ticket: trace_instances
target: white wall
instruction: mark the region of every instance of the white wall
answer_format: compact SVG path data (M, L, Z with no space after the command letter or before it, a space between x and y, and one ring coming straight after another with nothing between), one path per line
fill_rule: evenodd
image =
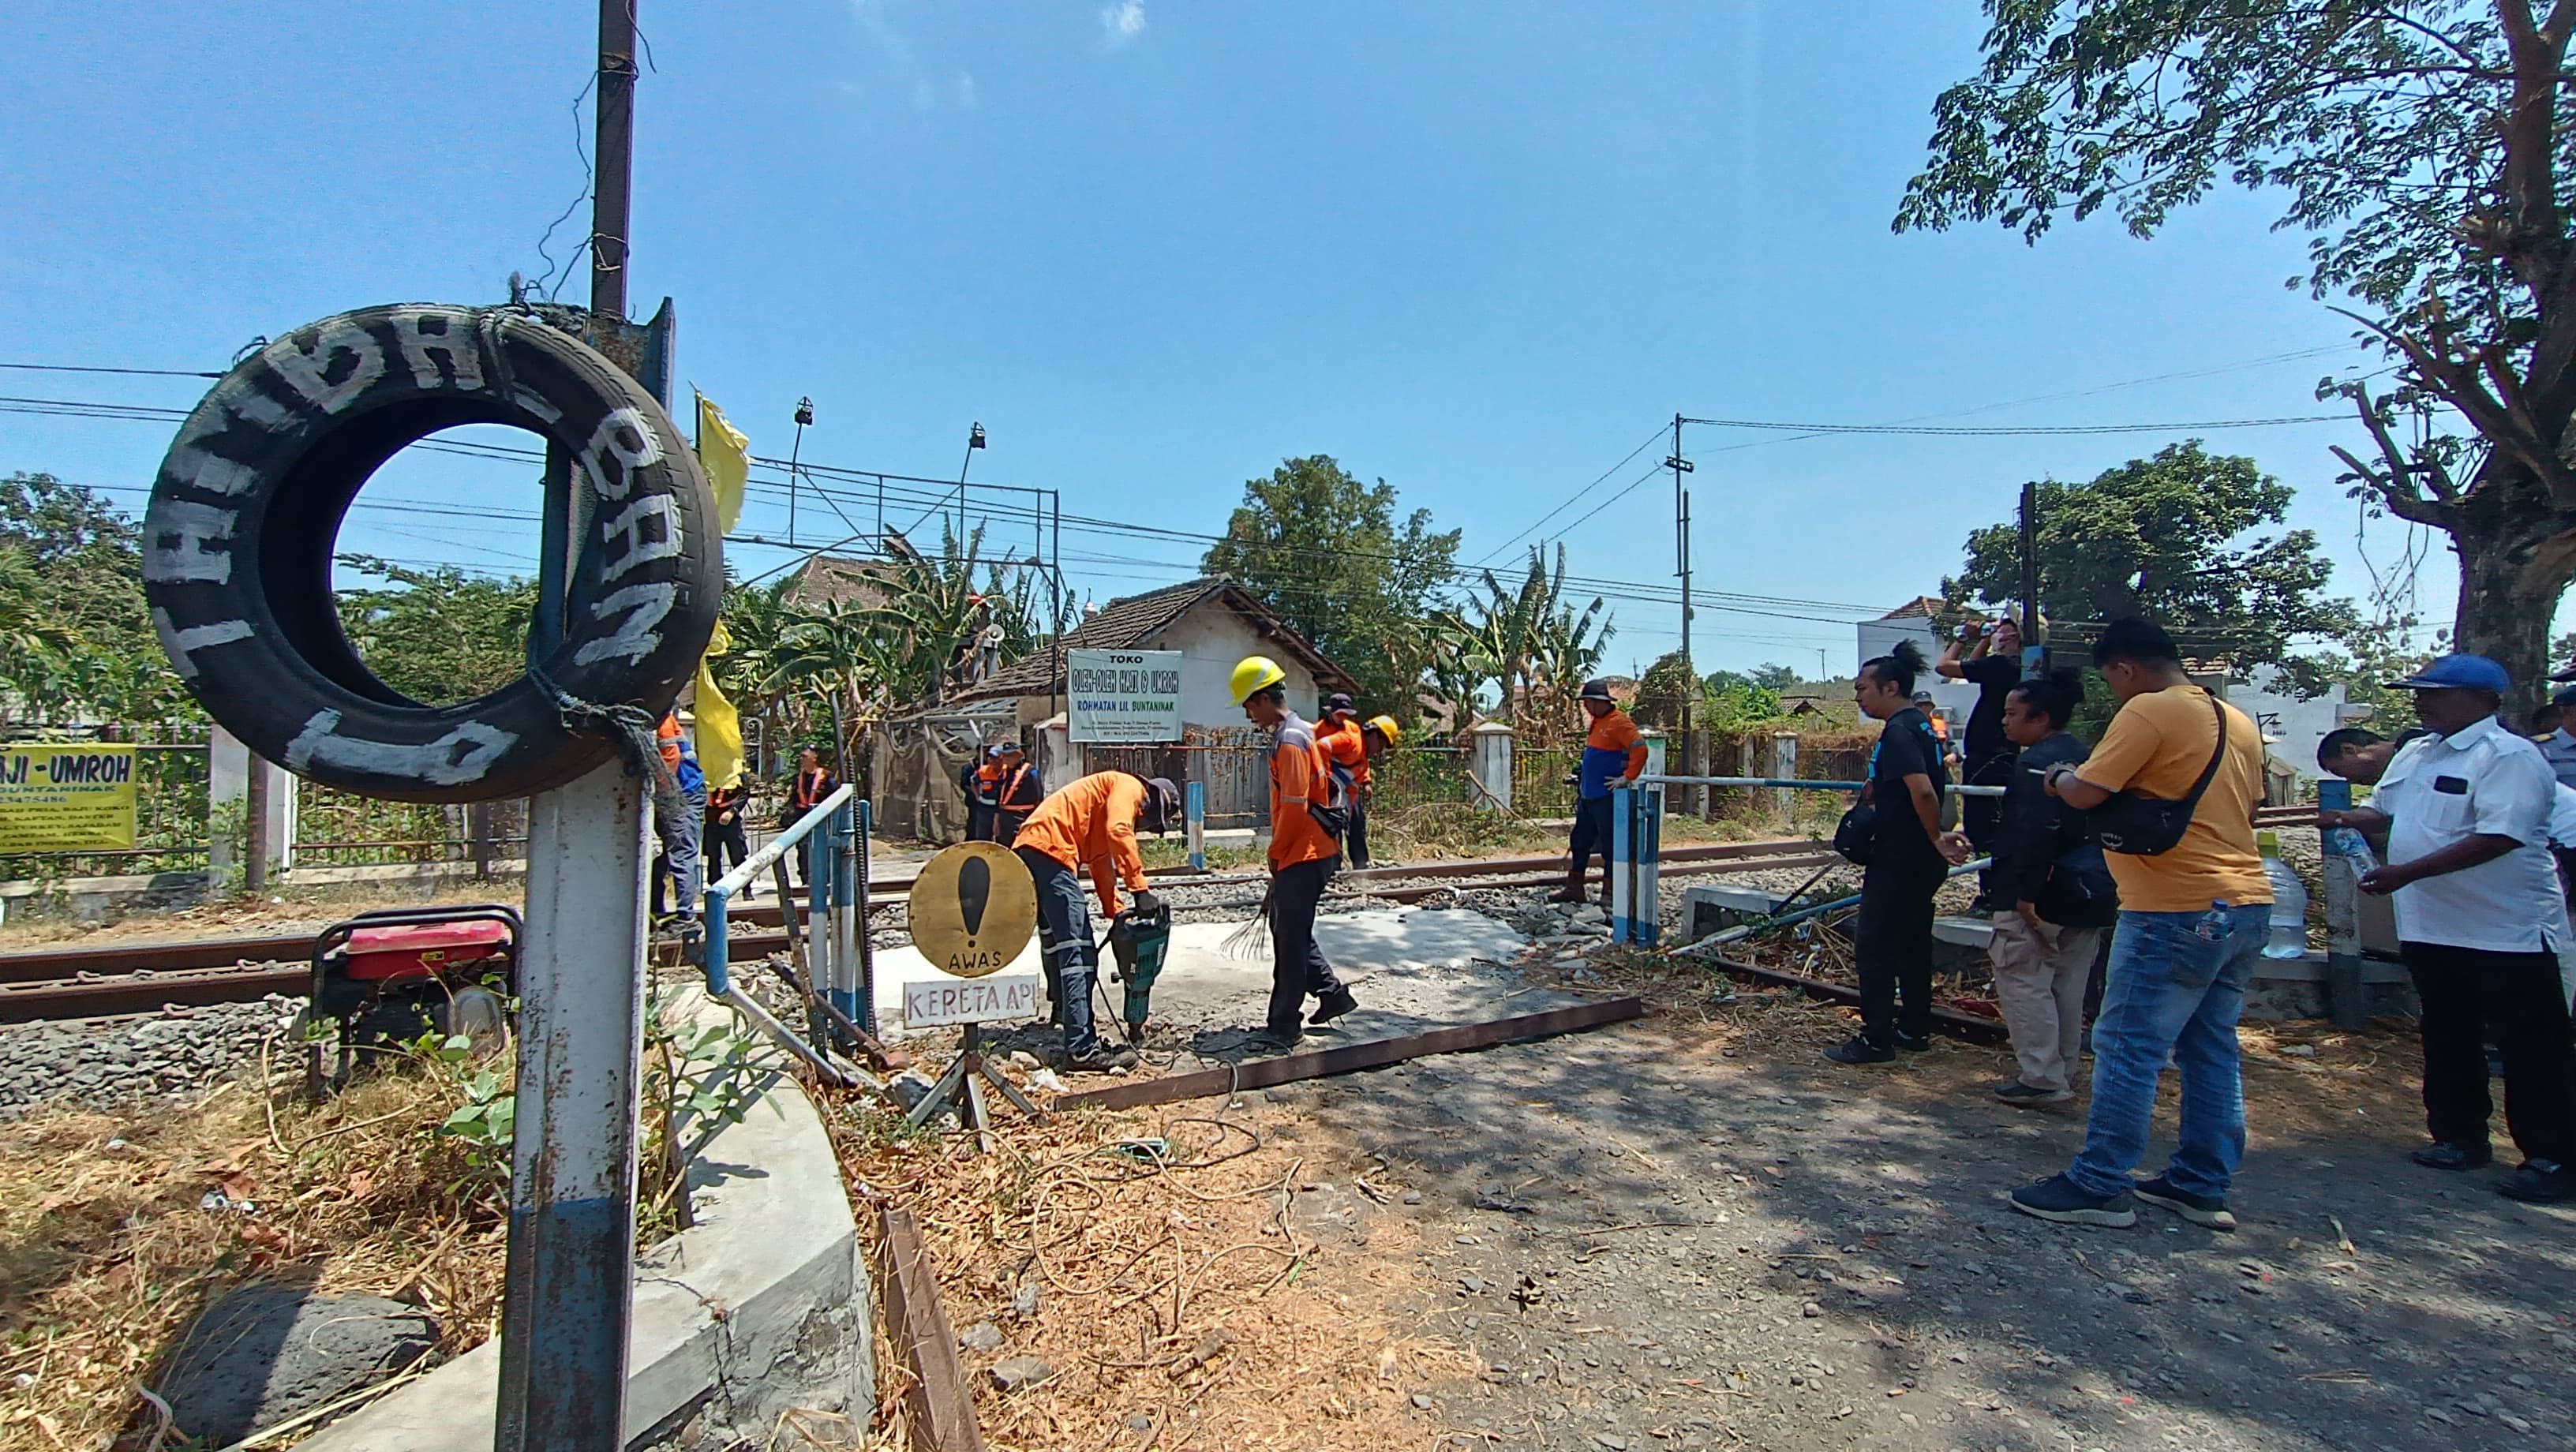
M1230 678L1234 666L1247 655L1267 654L1285 669L1288 705L1302 717L1313 721L1320 705L1318 684L1309 668L1258 634L1242 616L1213 600L1195 607L1145 648L1183 652L1183 720L1187 726L1240 727L1246 724L1241 708L1231 699Z
M1928 665L1917 683L1917 692L1928 690L1952 724L1955 741L1979 695L1979 688L1966 682L1941 678L1928 667L1942 655L1946 644L1937 638L1934 622L1924 617L1905 617L1900 619L1864 621L1857 625L1857 651L1851 667L1855 675L1861 662L1891 653L1899 640L1912 638L1923 651Z
M2338 683L2322 696L2302 700L2290 693L2275 667L2257 667L2249 680L2230 683L2222 693L2224 698L2251 717L2266 738L2272 738L2267 750L2294 770L2302 781L2316 781L2320 775L2316 762L2317 745L2326 733L2367 712L2365 708L2347 708L2345 688Z

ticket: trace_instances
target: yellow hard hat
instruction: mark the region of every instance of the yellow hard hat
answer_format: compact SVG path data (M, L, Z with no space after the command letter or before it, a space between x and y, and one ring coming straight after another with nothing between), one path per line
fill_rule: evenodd
M1396 720L1388 715L1381 714L1370 719L1366 724L1367 728L1377 730L1390 745L1400 743L1403 734Z
M1266 656L1255 655L1243 658L1233 669L1230 680L1230 692L1239 706L1260 690L1279 684L1286 679L1286 673L1276 661Z

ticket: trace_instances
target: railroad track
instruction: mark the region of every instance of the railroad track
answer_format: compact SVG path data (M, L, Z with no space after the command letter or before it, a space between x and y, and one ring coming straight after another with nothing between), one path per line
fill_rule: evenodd
M0 1024L150 1012L169 1005L191 1006L255 1000L269 994L301 994L309 988L313 934L277 934L129 944L0 954ZM1562 855L1534 855L1356 869L1336 877L1336 892L1413 905L1455 891L1551 886L1563 881ZM1836 860L1818 841L1788 839L1665 848L1659 869L1662 877L1776 869L1809 869ZM744 905L730 912L732 953L738 961L787 948L782 911L774 899ZM1261 873L1193 873L1182 870L1154 873L1155 881L1168 885L1253 887L1265 881ZM915 878L905 873L874 879L869 896L871 909L902 906Z

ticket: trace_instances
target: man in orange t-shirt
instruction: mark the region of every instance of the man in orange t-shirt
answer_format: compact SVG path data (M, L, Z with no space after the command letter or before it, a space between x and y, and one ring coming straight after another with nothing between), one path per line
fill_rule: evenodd
M1098 1040L1091 1000L1098 959L1086 900L1076 872L1089 869L1104 916L1116 918L1121 881L1135 894L1138 908L1149 910L1160 905L1149 890L1136 832L1140 822L1148 831L1164 832L1179 815L1178 791L1171 782L1110 770L1087 775L1045 798L1019 828L1013 849L1030 873L1036 890L1043 971L1057 1021L1064 1025L1067 1067L1078 1071L1132 1067L1138 1060L1133 1051Z
M2137 1200L2163 1207L2202 1227L2234 1229L2226 1196L2247 1142L2237 1031L2247 988L2267 939L2272 897L2252 818L2262 801L2265 749L2254 722L2189 680L2172 637L2149 621L2110 621L2093 645L2093 662L2122 705L2085 762L2053 765L2041 781L2046 793L2089 815L2118 891L2120 909L2093 1038L2094 1066L2084 1146L2064 1173L2010 1192L2013 1208L2047 1220L2119 1227L2134 1223ZM2131 1177L2149 1147L2161 1073L2170 1061L2178 1070L2180 1111L2176 1147L2164 1172L2142 1182ZM2180 837L2160 850L2150 830L2133 824L2140 800L2164 805L2170 817L2192 802Z
M1320 1001L1310 1021L1318 1026L1353 1010L1357 1001L1334 973L1314 939L1314 918L1326 885L1339 864L1340 844L1333 830L1315 816L1315 808L1342 809L1347 797L1335 791L1330 760L1311 727L1285 703L1285 672L1265 657L1250 657L1233 674L1247 719L1274 732L1270 756L1270 922L1274 953L1273 983L1264 1030L1254 1037L1257 1046L1285 1052L1302 1039L1306 1022L1301 1020L1304 999L1311 994Z

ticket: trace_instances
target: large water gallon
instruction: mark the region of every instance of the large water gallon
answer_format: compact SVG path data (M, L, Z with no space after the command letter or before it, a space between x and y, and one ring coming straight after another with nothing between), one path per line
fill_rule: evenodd
M2293 959L2304 957L2308 950L2306 917L2309 896L2298 873L2280 857L2276 834L2266 832L2259 837L2264 870L2273 894L2267 941L2263 951L2266 958Z

